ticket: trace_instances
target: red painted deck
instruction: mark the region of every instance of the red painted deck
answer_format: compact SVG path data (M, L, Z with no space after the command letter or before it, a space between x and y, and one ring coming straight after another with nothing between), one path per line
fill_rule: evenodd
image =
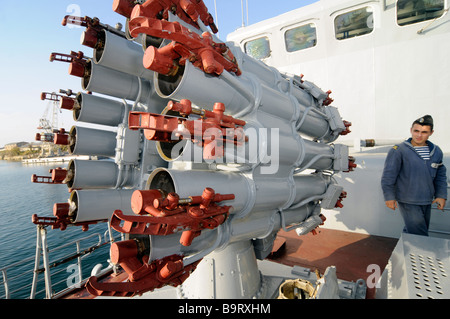
M366 281L373 271L367 272L367 267L372 264L378 265L382 273L398 240L398 239L320 228L317 236L310 233L300 237L293 231L288 232L280 231L277 238L277 242L274 246L274 250L269 259L276 262L290 266L298 265L313 270L318 269L322 275L326 268L333 265L336 266L337 276L339 279L356 282L360 278ZM367 290L367 299L371 299L375 297L375 288Z

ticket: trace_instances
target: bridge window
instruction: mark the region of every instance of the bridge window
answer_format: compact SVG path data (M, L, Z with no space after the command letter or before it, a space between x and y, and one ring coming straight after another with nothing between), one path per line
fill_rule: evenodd
M316 32L316 28L313 23L301 26L289 30L285 32L285 44L287 52L292 52L301 50L313 47L316 45L317 39Z
M269 57L271 53L270 48L269 40L268 37L262 37L257 39L249 41L244 44L245 53L251 56L256 59L263 59Z
M367 7L348 12L337 16L334 21L335 27L335 31L336 39L341 40L371 33L373 30L373 12L371 7Z
M444 0L397 0L397 23L401 26L417 23L428 20L434 19L439 17L443 15L444 11Z

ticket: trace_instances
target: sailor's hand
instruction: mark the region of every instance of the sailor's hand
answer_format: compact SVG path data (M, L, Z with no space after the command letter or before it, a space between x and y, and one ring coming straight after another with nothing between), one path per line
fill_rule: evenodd
M432 204L437 203L437 208L443 211L444 211L445 203L446 205L446 200L442 198L436 198L432 203Z
M397 201L395 200L387 200L389 201L385 201L386 206L391 209L394 210L397 208Z

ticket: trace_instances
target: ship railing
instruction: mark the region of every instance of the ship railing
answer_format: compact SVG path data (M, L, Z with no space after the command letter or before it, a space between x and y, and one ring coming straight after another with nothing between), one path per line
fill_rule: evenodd
M0 269L1 276L0 280L0 284L4 289L4 293L0 295L0 299L12 299L16 295L21 296L17 299L35 299L39 296L45 296L46 299L56 299L62 296L78 289L86 282L90 275L102 276L112 271L114 267L110 264L104 268L99 264L95 265L88 276L84 276L83 260L96 251L110 244L114 239L109 227L107 231L103 234L99 233L94 233L88 236L76 239L72 241L49 250L47 243L47 233L46 226L37 225L36 255L9 265ZM76 247L76 253L63 254L71 246ZM28 277L32 278L28 284L20 284ZM55 259L50 262L50 256L59 255L65 254ZM62 265L75 261L65 268ZM34 267L27 269L27 266L32 265L34 259ZM15 275L9 276L12 272ZM51 280L57 278L55 282ZM30 292L28 296L27 290Z

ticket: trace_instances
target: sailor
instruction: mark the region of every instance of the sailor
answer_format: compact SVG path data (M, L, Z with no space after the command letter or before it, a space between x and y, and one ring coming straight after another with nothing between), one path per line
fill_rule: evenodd
M413 122L411 129L411 138L398 145L393 146L386 157L381 183L386 206L394 210L398 207L405 223L404 232L419 235L428 236L428 231L432 204L436 203L438 209L443 210L447 199L447 185L446 168L443 163L443 154L440 148L428 140L433 133L433 119L430 115L426 115Z

